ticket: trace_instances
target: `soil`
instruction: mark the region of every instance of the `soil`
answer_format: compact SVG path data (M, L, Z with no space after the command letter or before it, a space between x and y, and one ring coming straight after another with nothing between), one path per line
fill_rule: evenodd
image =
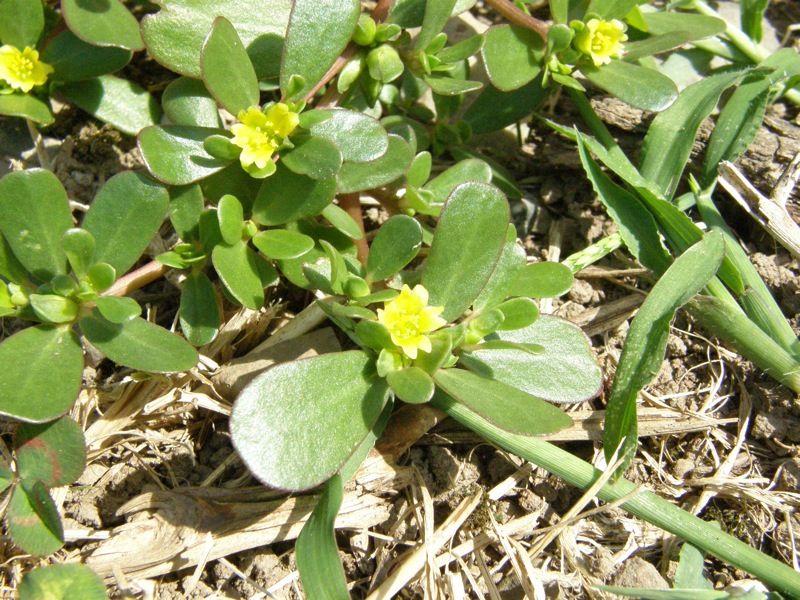
M226 415L231 401L210 382L212 372L134 380L105 361L86 367L85 387L71 415L86 429L90 460L78 483L56 492L69 542L54 558L38 559L20 554L6 539L0 547L0 597L10 597L22 574L34 565L96 557L111 539L151 526L156 541L142 549L140 570L106 572L113 597L169 600L185 598L302 598L291 536L278 536L267 546L254 544L198 568L168 569L161 575L145 575L148 551L160 565L174 560L171 543L220 544L227 523L210 522L254 502L276 502L262 493L231 447ZM528 564L514 558L517 548L530 551L542 537L540 530L560 523L582 492L484 442L470 438L452 422L443 421L398 458L398 470L379 491L360 490L386 512L366 512L336 534L352 597L364 598L373 583L382 581L402 556L453 515L462 502L478 494L482 501L451 542L454 548L476 534L504 531L499 542L465 554L442 571L427 569L398 594L402 598L455 595L455 577L471 597L488 594L505 599L522 598L533 589L535 598L597 598L596 583L665 589L675 570L678 547L660 530L611 506L565 524L557 537L531 555ZM662 370L641 398L643 405L670 409L676 420L689 413L733 421L698 431L642 437L637 456L626 477L721 526L724 530L789 564L797 564L798 505L800 501L800 399L700 329L684 312L674 321ZM507 167L522 185L525 197L512 207L527 253L536 258L566 257L616 230L584 176L574 147L540 124L532 124L525 143L519 147L511 133L475 138L474 145ZM74 202L76 217L108 178L123 170L143 167L134 140L66 106L45 135L52 140L56 173ZM800 328L799 265L720 191L715 198L792 325ZM548 310L578 323L586 312L647 291L651 284L624 253L611 254L596 265L620 273L612 277L580 277L569 295L552 303ZM227 305L227 322L241 328L207 354L220 364L247 353L283 318L302 309L306 295L279 287L261 314ZM596 96L593 102L625 149L635 156L650 116L628 110L614 99ZM590 340L608 383L612 380L629 321L594 332ZM178 289L166 277L133 295L155 312L161 325L170 326L177 310ZM797 107L776 105L760 135L797 152ZM14 122L3 121L0 135L15 168L37 166ZM157 94L168 74L141 57L127 71ZM756 147L739 164L766 194L775 182L775 171L748 157L759 156ZM718 589L748 577L713 558L706 560L707 576ZM771 2L770 15L779 35L800 18L792 0ZM603 454L598 441L562 442L573 453L591 462ZM579 120L564 97L553 108L554 117L571 125ZM165 507L177 497L177 510L195 507L194 521L181 521ZM787 151L769 153L772 166L788 163ZM603 410L603 395L578 408ZM121 414L116 422L104 417L115 411ZM150 255L162 251L156 239ZM241 523L250 524L257 516L247 515Z

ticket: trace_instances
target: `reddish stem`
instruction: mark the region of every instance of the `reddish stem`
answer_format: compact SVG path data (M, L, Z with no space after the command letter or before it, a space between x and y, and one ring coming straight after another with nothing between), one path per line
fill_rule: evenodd
M100 295L104 296L124 296L135 290L139 289L163 276L170 267L157 261L151 261L151 262L127 274L120 278L107 290Z
M339 206L348 213L358 225L362 233L362 237L354 242L356 246L358 260L366 267L369 250L366 238L361 207L360 196L357 192L350 194L339 194Z
M547 40L548 24L525 13L515 5L507 0L485 0L487 4L491 6L510 23L517 26L526 28L536 33L545 41Z

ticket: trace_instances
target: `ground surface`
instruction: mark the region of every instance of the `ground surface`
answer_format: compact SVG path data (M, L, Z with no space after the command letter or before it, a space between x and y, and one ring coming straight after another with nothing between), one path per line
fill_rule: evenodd
M302 597L294 561L291 522L303 509L303 498L291 500L259 490L231 448L226 419L232 400L214 374L214 365L186 375L135 380L105 361L86 367L85 387L72 414L86 429L90 463L76 486L56 491L70 542L53 560L87 560L106 575L117 596L165 599ZM433 549L438 528L450 521L462 521L457 533L441 545L459 550L448 566L430 556L420 577L411 578L400 597L458 596L460 589L502 598L595 598L591 584L609 583L639 587L665 587L675 565L675 545L659 530L612 507L584 506L585 518L562 520L583 494L444 421L397 458L398 468L376 485L362 481L348 494L350 512L337 540L354 597L359 597L405 560L405 552L421 544ZM683 314L675 322L661 373L642 396L643 420L640 451L627 476L769 554L797 566L795 532L800 531L796 509L800 501L800 403L797 397L709 337ZM520 148L512 135L475 139L475 145L503 163L524 187L525 202L514 205L515 218L528 252L533 258L561 259L614 231L580 169L574 148L537 124ZM543 308L585 326L608 382L612 379L631 313L649 286L640 269L622 254L613 254L579 279L568 296ZM105 180L119 171L142 166L133 140L67 107L46 135L55 140L56 172L74 202L87 204ZM798 265L721 193L717 199L791 323L797 328L800 311ZM220 365L249 352L289 315L304 308L305 295L284 287L273 292L269 308L259 313L227 307L229 331L203 353ZM174 321L180 295L170 276L134 294L165 327ZM631 153L635 153L648 117L619 111L612 101L597 97L597 105ZM22 572L41 561L17 553L6 539L0 549L0 596L10 595ZM138 59L127 74L157 92L165 76L153 63ZM572 452L590 461L602 455L597 439L577 436L562 443ZM708 574L718 588L745 577L744 573L708 559ZM799 18L790 1L776 2L771 13L780 33ZM779 105L770 114L787 131L793 131L798 109ZM564 123L578 122L566 101L554 105L553 116ZM599 321L593 310L621 306L615 318ZM603 410L603 395L574 410ZM320 348L336 342L323 334L308 344ZM769 177L752 168L750 175L764 186ZM3 122L4 140L21 139ZM463 546L472 537L488 540L488 545ZM163 240L154 241L152 255L163 250ZM193 562L180 553L194 547ZM36 166L33 157L14 166ZM269 523L268 507L278 515Z

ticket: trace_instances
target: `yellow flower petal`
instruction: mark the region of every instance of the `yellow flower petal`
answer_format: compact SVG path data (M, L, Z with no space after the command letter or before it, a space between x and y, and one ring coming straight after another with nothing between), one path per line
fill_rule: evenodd
M430 339L426 334L440 328L447 323L444 319L437 316L443 311L443 307L427 307L428 293L423 286L417 285L412 291L408 285L404 285L399 296L393 300L385 303L384 308L377 310L378 321L388 329L392 342L401 348L404 354L412 359L416 359L419 350L428 353L433 348Z
M611 59L621 57L624 52L623 42L627 41L626 28L625 24L616 19L609 21L597 19L591 19L576 33L573 43L574 47L591 58L595 66L611 63Z
M54 72L53 67L39 60L39 52L27 46L21 51L12 45L5 45L0 48L0 79L12 88L27 93L34 87L46 83L48 75Z
M289 109L285 103L277 103L269 108L265 114L257 105L241 111L237 117L239 122L231 127L231 131L234 135L231 142L243 149L240 155L240 161L243 167L248 167L254 164L262 170L272 158L273 154L284 142L286 137L293 132L299 122L299 115Z

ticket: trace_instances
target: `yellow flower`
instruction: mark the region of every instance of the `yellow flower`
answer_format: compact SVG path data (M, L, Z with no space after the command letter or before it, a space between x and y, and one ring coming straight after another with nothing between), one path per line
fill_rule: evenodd
M428 293L424 286L418 285L412 290L405 284L399 296L393 300L385 303L384 309L377 309L378 321L388 329L393 343L400 347L409 358L415 359L419 350L430 352L432 347L431 342L427 334L446 325L446 320L438 316L443 311L443 307L427 307Z
M231 142L243 149L240 156L241 163L245 168L255 164L257 168L264 169L274 153L284 143L285 139L292 133L299 123L299 115L283 103L276 103L265 112L254 106L240 112L238 116L239 123L232 125L231 130L234 135Z
M576 29L582 25L584 26L577 30L573 43L574 47L591 58L595 66L611 63L611 58L619 58L624 52L623 42L627 41L626 28L625 24L616 19L609 21L592 19L584 24L577 23Z
M49 74L53 73L53 67L39 60L39 52L27 46L21 51L12 45L3 45L0 49L0 80L2 80L12 88L27 93L34 87L45 83Z

